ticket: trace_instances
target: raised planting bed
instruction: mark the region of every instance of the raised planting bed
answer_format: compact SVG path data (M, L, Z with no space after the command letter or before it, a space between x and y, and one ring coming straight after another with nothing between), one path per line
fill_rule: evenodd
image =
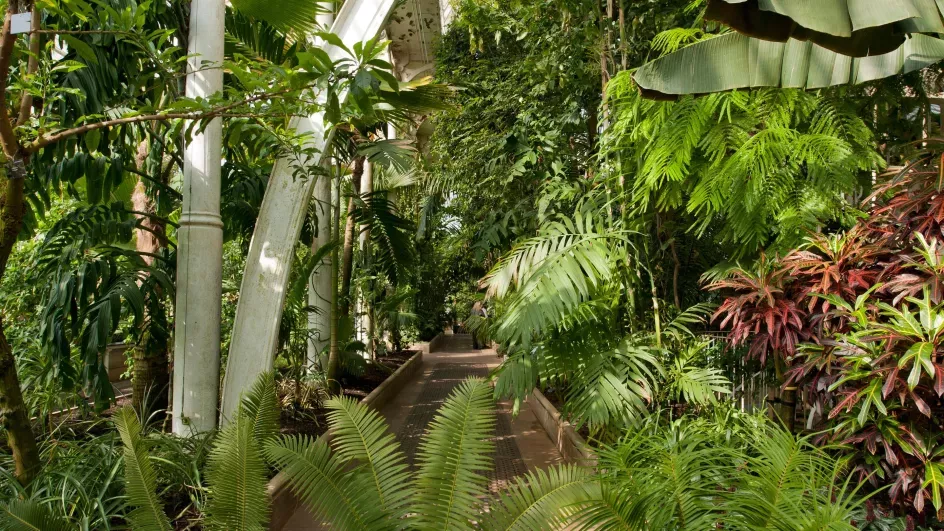
M558 410L539 389L535 388L532 394L530 402L533 413L556 446L561 455L566 461L586 466L595 466L597 458L586 441L562 415Z
M361 403L379 410L396 396L421 368L423 361L423 350L416 352L402 365L387 378L361 399ZM278 474L267 484L271 502L271 515L269 529L273 531L280 531L299 508L301 503L291 491L283 474ZM319 437L326 443L332 439L332 432L329 430Z

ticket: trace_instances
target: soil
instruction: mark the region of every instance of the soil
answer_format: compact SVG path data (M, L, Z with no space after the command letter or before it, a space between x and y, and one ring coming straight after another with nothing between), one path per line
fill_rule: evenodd
M102 421L109 418L119 409L131 403L131 396L119 396L116 403L100 413L91 412L88 408L75 408L54 414L51 419L34 419L33 426L34 433L40 434L49 432L50 425L54 426L57 439L80 440L93 438L111 429L111 424ZM414 355L416 351L405 350L387 353L377 359L386 369L374 364L369 365L365 374L358 378L346 377L341 378L342 389L345 395L360 400L364 398ZM319 436L327 430L326 411L319 407L303 407L298 409L283 408L281 419L281 433L286 434L305 434L314 437ZM0 452L10 453L5 438L0 438Z
M353 377L341 376L341 383L343 394L359 401L363 399L382 383L395 371L409 360L417 351L405 351L391 352L377 359L382 368L376 364L368 365L367 371L359 377ZM301 434L317 437L327 431L327 411L317 404L310 407L283 408L280 421L282 434Z

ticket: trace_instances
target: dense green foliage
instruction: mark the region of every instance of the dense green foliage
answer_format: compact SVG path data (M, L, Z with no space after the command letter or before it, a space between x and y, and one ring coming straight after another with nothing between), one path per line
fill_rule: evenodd
M189 1L45 0L36 4L43 32L8 40L11 62L0 139L5 154L0 191L0 417L10 445L0 449L0 529L38 528L265 529L270 515L266 482L278 470L308 507L340 529L912 529L939 526L944 509L944 461L940 434L944 371L944 208L940 152L930 136L940 133L940 67L930 52L903 68L893 58L856 60L886 79L840 88L727 91L655 101L636 83L660 66L741 37L740 19L719 15L724 6L758 17L764 3L721 0L457 0L455 18L436 44L436 79L397 80L398 62L380 39L360 43L334 62L312 44L316 3L285 0L275 9L260 0L236 0L227 8L224 92L203 100L183 97ZM291 128L291 116L323 111L330 136L325 165L293 165L296 178L328 181L331 197L309 207L285 288L274 370L247 392L237 414L219 432L181 440L162 434L174 323L177 223L181 211L183 154L190 135L210 117L223 118L221 209L225 228L223 346L227 350L251 235L274 162L286 154L314 156ZM446 400L425 436L413 470L379 414L339 394L341 386L370 371L387 374L383 354L435 336L451 325L496 343L505 360L489 380L468 379ZM600 462L533 472L495 496L488 495L496 398L510 398L516 413L535 388L547 393L590 442ZM133 406L106 412L115 400L103 356L111 342L129 343L127 372L135 378ZM280 435L283 408L327 414L330 436ZM919 46L932 36L896 41L905 33L935 33L937 12L925 28L912 14L895 21L894 45ZM309 297L313 280L328 277L333 295L327 310ZM732 82L761 71L729 60ZM325 330L308 324L316 312L328 312ZM809 40L850 45L788 27ZM748 58L771 67L767 51ZM882 4L883 17L905 8ZM324 215L333 222L324 245Z

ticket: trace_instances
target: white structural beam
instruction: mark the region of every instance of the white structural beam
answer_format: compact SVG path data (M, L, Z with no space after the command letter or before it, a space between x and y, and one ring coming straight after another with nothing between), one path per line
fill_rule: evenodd
M332 284L332 261L330 253L319 264L309 281L308 294L309 305L316 310L308 313L308 323L311 336L308 342L308 366L313 367L319 363L318 357L330 341L330 310L335 294L335 288ZM317 215L317 233L313 239L312 253L331 242L332 234L331 228L332 212L332 186L331 179L322 177L315 184L314 195L315 207Z
M222 290L222 223L220 215L220 195L222 124L220 118L212 120L201 132L195 132L184 153L183 201L178 233L177 289L176 298L172 429L175 434L184 435L212 430L217 427L217 408L219 393L221 294ZM225 0L193 0L190 13L189 55L185 94L189 97L208 97L222 90Z
M270 178L251 242L241 287L223 388L222 415L224 422L235 411L241 396L263 372L271 370L276 352L277 338L294 247L298 239L314 184L311 179L296 179L292 170L295 164L321 164L321 155L311 160L297 160L287 157L277 161ZM395 0L348 0L340 10L332 30L348 47L378 36ZM312 116L297 118L293 124L298 133L309 132L308 145L322 152L326 144L322 112ZM344 51L326 44L324 50L335 60L344 57Z
M331 256L326 256L316 268L315 272L309 280L308 291L308 303L316 311L308 313L308 327L311 335L307 345L307 359L309 368L319 365L319 355L329 343L330 327L330 309L335 296L335 290L332 285L332 263ZM314 199L317 218L316 233L311 244L313 253L331 241L332 234L331 230L332 210L332 184L329 178L319 178L314 188ZM319 4L325 11L317 15L316 21L319 27L329 31L335 20L335 2L326 1Z

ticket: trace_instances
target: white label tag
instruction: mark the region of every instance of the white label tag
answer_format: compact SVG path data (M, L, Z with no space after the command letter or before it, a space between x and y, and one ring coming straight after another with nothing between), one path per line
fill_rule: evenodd
M29 33L31 29L31 12L25 12L12 15L11 20L11 33L16 34Z

